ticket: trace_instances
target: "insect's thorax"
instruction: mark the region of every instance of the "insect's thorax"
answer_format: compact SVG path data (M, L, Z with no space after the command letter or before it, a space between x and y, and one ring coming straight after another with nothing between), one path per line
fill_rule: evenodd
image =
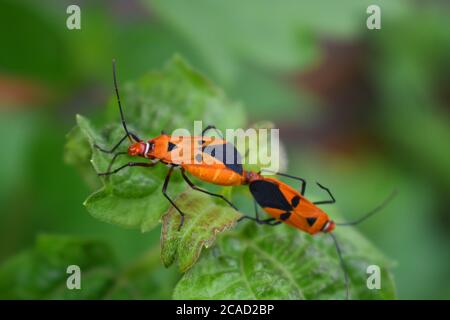
M240 155L233 145L227 143L222 139L211 137L181 136L174 136L162 135L150 141L153 145L152 151L148 154L148 158L157 159L168 164L180 166L192 175L197 177L202 180L207 182L226 186L243 184L245 178L245 174L241 162ZM230 155L231 161L226 163Z
M166 163L177 165L181 165L193 162L196 154L199 153L201 145L199 142L202 139L198 137L184 136L174 136L162 135L151 140L154 144L154 150L151 152L150 157L161 160Z

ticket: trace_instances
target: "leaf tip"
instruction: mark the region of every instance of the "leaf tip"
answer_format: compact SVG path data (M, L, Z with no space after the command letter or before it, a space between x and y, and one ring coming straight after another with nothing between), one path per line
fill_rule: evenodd
M86 121L85 120L84 116L80 115L81 114L76 114L76 116L75 116L77 124L78 124L79 126L80 122Z

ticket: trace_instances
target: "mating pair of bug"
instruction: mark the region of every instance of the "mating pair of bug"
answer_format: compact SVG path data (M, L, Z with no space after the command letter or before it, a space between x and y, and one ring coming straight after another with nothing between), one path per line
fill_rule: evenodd
M179 228L183 226L185 214L167 194L167 190L174 168L180 168L182 177L191 188L222 199L233 208L238 210L229 200L222 195L210 192L195 185L186 174L186 172L205 182L225 186L248 185L255 202L255 217L245 215L240 220L249 219L261 224L273 226L285 223L313 235L320 232L329 234L333 240L344 272L347 300L349 295L348 275L336 237L331 233L336 225L354 225L361 222L381 209L393 197L394 193L379 206L356 221L345 223L335 223L318 205L335 203L335 199L329 189L317 183L319 187L327 192L329 199L321 201L312 202L305 198L306 183L305 179L281 173L274 174L297 180L301 183L300 191L295 189L280 180L263 176L260 172L245 171L242 166L239 153L234 146L228 143L222 138L205 136L209 130L216 130L215 126L209 126L203 130L201 136L185 136L174 139L169 135L163 133L158 137L145 141L128 130L121 105L117 82L115 61L113 61L113 71L114 85L125 135L112 149L108 150L96 145L97 150L107 153L114 154L107 171L97 175L104 176L114 174L127 167L151 167L160 162L168 165L169 169L162 187L162 192L171 204L179 213L181 218ZM147 162L130 162L112 170L112 166L118 156L126 154L151 160ZM185 147L193 149L197 148L200 153L187 150L191 156L187 159L178 157ZM127 138L130 142L127 152L114 152ZM256 203L272 217L268 219L260 219ZM225 159L228 152L233 152L233 163L228 163Z

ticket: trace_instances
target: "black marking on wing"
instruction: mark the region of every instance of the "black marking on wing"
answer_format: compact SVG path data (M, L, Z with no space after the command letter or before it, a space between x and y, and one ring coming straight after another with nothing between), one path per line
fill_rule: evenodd
M316 221L318 219L314 217L307 217L306 220L309 226L312 227Z
M228 143L220 144L210 145L202 147L202 151L210 155L216 159L222 162L228 168L241 175L243 174L243 169L241 155L233 145Z
M286 199L281 191L277 185L271 182L266 181L262 180L257 180L249 184L250 190L254 198L259 205L264 208L271 208L283 210L287 212L291 211L293 209L290 203Z
M169 152L176 148L177 147L176 144L175 144L171 142L168 143L168 147L167 151Z
M291 203L294 208L297 207L300 201L300 197L297 195L296 195L291 199Z
M280 215L280 219L283 221L288 220L291 215L292 212L291 211L287 211L285 212Z

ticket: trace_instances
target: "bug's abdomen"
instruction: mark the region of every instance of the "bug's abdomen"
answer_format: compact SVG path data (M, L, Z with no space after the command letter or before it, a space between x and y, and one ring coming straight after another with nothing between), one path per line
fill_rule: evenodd
M214 166L210 166L199 164L186 164L182 166L187 172L203 181L219 185L227 186L240 185L244 182L244 175L241 175L232 170L225 167L221 168L217 168Z
M270 215L279 221L283 222L291 226L311 234L315 234L319 232L324 224L329 220L328 216L321 210L312 203L306 199L297 191L279 181L269 178L252 181L249 186L252 194L257 203Z

